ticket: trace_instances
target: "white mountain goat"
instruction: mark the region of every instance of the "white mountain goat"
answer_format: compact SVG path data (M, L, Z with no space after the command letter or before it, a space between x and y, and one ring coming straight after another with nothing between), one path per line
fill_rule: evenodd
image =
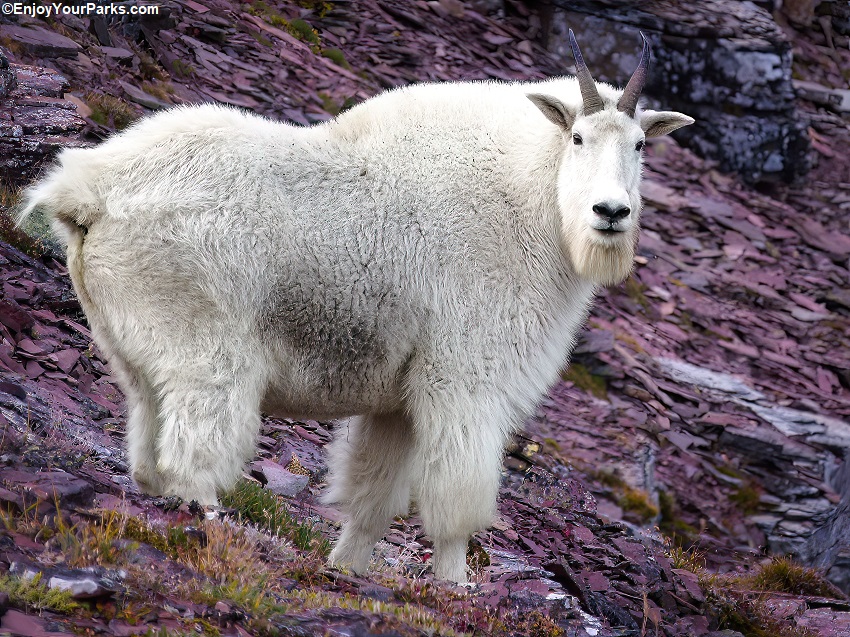
M35 209L47 214L66 245L70 276L98 344L110 360L130 405L127 432L132 475L144 493L177 495L209 506L236 482L253 451L262 413L301 418L347 418L330 449L329 502L345 503L350 516L330 557L331 564L365 572L373 549L394 515L406 513L414 497L435 547L434 572L438 578L464 582L469 535L488 525L494 512L505 444L559 376L597 287L621 282L630 272L639 229L641 164L645 137L662 135L694 121L678 112L635 111L648 69L649 45L624 92L593 81L573 40L579 76L534 83L478 82L413 86L384 93L321 125L301 128L214 105L177 108L148 118L93 149L66 149L49 175L28 191L21 219Z

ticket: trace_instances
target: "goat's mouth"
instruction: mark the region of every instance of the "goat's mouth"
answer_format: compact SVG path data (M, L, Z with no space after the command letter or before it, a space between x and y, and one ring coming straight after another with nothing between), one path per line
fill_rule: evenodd
M613 226L609 226L604 228L595 228L595 230L604 236L615 236L621 234L626 231L622 228L618 228Z

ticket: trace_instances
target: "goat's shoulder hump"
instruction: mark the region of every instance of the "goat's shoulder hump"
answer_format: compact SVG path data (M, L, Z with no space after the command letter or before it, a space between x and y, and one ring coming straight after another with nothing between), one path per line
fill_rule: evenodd
M230 135L234 135L240 131L261 128L271 125L271 121L259 116L245 112L233 107L215 104L179 106L140 120L126 130L112 138L103 146L108 147L113 145L125 149L132 146L140 150L181 135L194 135L214 134L218 131L223 131Z

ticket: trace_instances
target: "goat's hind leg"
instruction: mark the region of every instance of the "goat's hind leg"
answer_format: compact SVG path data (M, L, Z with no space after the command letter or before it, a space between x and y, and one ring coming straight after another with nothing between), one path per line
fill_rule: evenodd
M155 393L139 370L130 365L126 360L112 351L109 356L109 362L118 379L118 383L126 397L128 410L126 426L127 451L131 475L142 492L151 495L160 495L162 491L162 481L157 470L157 440L159 433L157 418L158 407Z
M159 397L160 434L157 443L157 469L163 480L164 495L177 495L188 501L195 500L201 504L214 505L218 503L217 494L232 487L240 476L245 462L252 456L260 424L259 405L265 381L261 371L247 345L241 345L228 349L223 342L199 352L183 352L172 358L177 364L172 367L160 366L155 384Z
M410 500L410 465L413 442L413 433L409 421L401 414L373 415L354 418L342 426L329 450L330 489L323 499L326 503L343 503L349 514L341 535L329 558L329 565L350 568L358 574L366 573L375 543L382 538L394 516L408 513Z

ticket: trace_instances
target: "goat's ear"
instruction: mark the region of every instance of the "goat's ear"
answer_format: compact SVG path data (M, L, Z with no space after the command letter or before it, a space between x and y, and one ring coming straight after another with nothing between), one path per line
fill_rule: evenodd
M576 113L572 112L565 104L553 96L542 94L527 94L528 99L530 99L550 121L567 132L571 130L576 117Z
M670 111L659 112L651 110L647 110L642 112L640 119L640 125L644 132L646 137L654 137L666 135L673 131L685 126L693 124L695 120L688 116L681 113Z

